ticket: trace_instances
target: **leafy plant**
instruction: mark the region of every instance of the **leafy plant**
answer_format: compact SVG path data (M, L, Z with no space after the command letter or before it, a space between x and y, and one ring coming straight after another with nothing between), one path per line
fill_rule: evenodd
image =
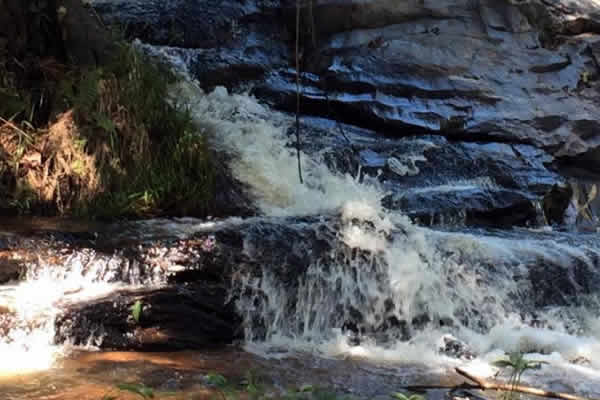
M225 387L227 384L227 380L223 375L217 374L207 374L205 377L205 381L207 384L221 388Z
M497 360L491 364L500 368L511 368L511 374L509 378L509 384L513 389L520 384L522 375L526 370L533 369L540 369L542 364L546 364L548 362L540 361L533 361L525 359L523 353L517 352L509 353L509 359ZM512 390L504 394L505 399L512 399L516 391Z
M258 375L255 370L250 369L246 372L245 379L241 382L245 390L249 395L251 399L256 399L261 398L264 393L264 388L262 384Z
M131 314L136 323L139 323L143 307L142 301L138 300L132 305L131 310Z
M136 394L140 396L145 399L151 399L155 397L153 389L141 383L139 384L134 384L125 383L117 385L118 389L125 391Z
M402 400L424 400L424 396L416 394L408 395L399 392L391 393L391 397L395 399Z
M298 387L298 392L311 392L315 390L315 388L314 386L309 384L304 384L306 385L302 385L299 389Z

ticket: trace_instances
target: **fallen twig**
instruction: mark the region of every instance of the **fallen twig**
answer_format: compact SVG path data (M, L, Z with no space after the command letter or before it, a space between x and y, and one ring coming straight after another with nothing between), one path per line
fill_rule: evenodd
M471 389L492 390L511 391L534 395L543 397L567 400L593 400L587 398L572 394L558 392L548 391L542 389L521 385L513 385L505 383L489 381L483 378L473 375L462 369L457 367L455 369L458 374L476 383L476 385L472 385Z

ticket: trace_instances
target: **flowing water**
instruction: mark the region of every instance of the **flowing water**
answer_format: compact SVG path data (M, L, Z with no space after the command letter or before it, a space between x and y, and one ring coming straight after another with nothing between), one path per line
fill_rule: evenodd
M291 118L276 113L245 94L229 94L223 87L206 94L192 84L186 84L179 95L186 96L203 131L222 150L234 155L231 167L236 177L247 185L265 219L286 221L285 217L319 217L307 228L328 232L323 237L331 241L331 252L309 257L310 264L291 286L265 265L258 276L243 270L233 278L231 298L245 322L245 352L225 351L216 356L190 352L183 355L93 356L69 345L54 345L54 319L63 304L81 302L125 287L160 286L166 282L159 272L146 265L129 263L117 252L73 251L66 255L57 250L57 266L31 261L25 281L0 287L0 375L0 398L81 398L86 382L96 396L120 376L129 375L156 383L160 377L178 390L201 391L202 381L193 380L206 371L235 369L239 357L268 371L276 384L324 382L369 397L391 390L394 385L445 381L459 364L484 377L496 373L489 363L513 351L525 352L530 359L548 361L541 369L525 373L524 380L546 388L600 397L600 238L593 233L555 232L550 229L479 230L448 226L429 229L415 225L401 212L384 209L385 184L359 171L345 175L329 168L324 160L325 149L301 155L305 184L299 184L296 160L288 130ZM114 227L72 228L93 230L114 229L115 241L153 237L179 237L244 222L236 219L208 223L189 219L148 221ZM474 186L493 186L489 177L418 190L443 191L466 190ZM86 350L94 350L101 342L101 334L92 332ZM454 353L442 351L447 339L459 347ZM2 229L18 236L20 221ZM29 373L27 382L40 382L30 387L14 375ZM245 246L248 252L255 251L259 238ZM113 368L121 368L118 375L105 375Z

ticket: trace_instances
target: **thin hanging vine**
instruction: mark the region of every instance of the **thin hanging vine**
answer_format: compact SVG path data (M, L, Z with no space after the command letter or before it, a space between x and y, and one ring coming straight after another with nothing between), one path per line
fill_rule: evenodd
M342 136L346 141L350 147L353 153L357 156L360 164L360 155L359 151L348 136L345 131L342 125L332 109L329 94L329 92L326 75L323 80L323 85L322 90L323 90L327 106L328 113L330 117L334 120L337 128ZM313 2L315 0L309 0L309 13L308 17L310 24L312 44L312 50L314 53L317 49L317 36Z
M295 48L296 70L296 141L297 159L299 179L301 184L303 184L303 179L302 175L301 162L300 150L301 146L300 137L300 61L299 52L300 38L299 40L300 32L300 4L301 0L296 0L296 39Z

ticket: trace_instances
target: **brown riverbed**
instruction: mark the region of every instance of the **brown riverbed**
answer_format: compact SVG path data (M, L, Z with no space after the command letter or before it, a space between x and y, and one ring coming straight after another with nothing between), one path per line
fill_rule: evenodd
M116 385L124 383L141 383L153 389L157 399L166 398L175 400L210 399L222 397L221 393L206 383L206 374L219 374L228 378L228 390L235 391L238 398L248 397L244 390L244 383L249 373L260 383L263 391L276 398L307 385L358 398L383 398L407 384L451 384L460 381L456 376L435 373L422 366L374 366L359 359L326 359L303 355L273 359L263 358L236 348L201 352L191 351L168 353L112 352L77 352L58 362L55 367L47 371L14 375L6 374L0 378L0 400L98 400L115 396L121 400L135 399L140 397L117 389ZM429 398L444 394L431 392Z

